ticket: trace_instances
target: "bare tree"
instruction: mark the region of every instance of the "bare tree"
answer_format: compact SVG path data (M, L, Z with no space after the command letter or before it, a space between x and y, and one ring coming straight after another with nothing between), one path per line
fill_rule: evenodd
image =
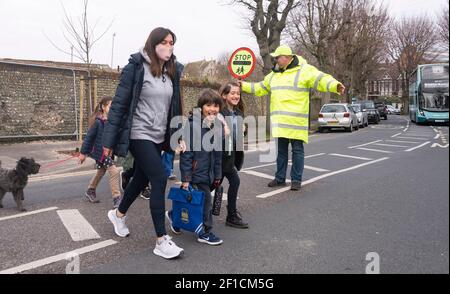
M326 71L330 69L332 63L331 50L343 28L343 22L339 23L339 1L335 0L306 0L296 9L292 10L290 16L290 20L287 26L287 32L289 36L293 41L294 45L297 49L310 54L315 60L320 68Z
M269 53L274 51L280 44L281 39L281 35L286 26L286 22L290 11L299 5L300 5L300 1L292 0L234 0L229 4L237 4L245 7L250 11L250 15L247 21L257 41L259 49L263 62L263 70L264 74L268 74L273 66L271 57Z
M89 66L92 62L92 48L107 32L112 26L114 18L102 33L98 34L95 31L99 21L98 19L92 27L88 18L88 0L84 0L82 14L75 21L67 12L61 1L61 4L64 14L62 34L64 38L70 46L70 48L75 52L70 52L61 48L44 33L46 37L53 46L60 51L68 55L74 56Z
M426 60L426 53L433 49L437 42L437 36L435 33L435 28L433 23L427 16L421 16L419 17L415 17L403 18L393 24L391 37L389 38L388 45L388 52L391 58L396 65L398 70L402 77L402 99L403 105L408 105L408 94L409 78L411 74L418 65ZM405 112L408 107L404 107Z
M437 24L438 28L438 32L440 40L442 43L444 48L447 50L449 49L449 3L450 1L447 1L447 7L445 7L441 13L438 18Z
M311 62L316 64L322 70L332 74L347 86L347 99L350 100L351 96L360 96L365 95L365 81L378 69L380 61L385 54L385 41L390 20L385 8L381 5L377 6L373 0L306 0L303 5L291 13L288 31L296 47L314 58Z

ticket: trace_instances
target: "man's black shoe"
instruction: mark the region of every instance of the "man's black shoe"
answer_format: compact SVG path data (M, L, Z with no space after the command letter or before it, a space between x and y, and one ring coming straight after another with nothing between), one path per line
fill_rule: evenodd
M296 191L297 191L301 189L301 182L291 182L291 189L289 190Z
M286 182L279 182L275 179L273 180L272 181L268 183L268 187L286 186Z

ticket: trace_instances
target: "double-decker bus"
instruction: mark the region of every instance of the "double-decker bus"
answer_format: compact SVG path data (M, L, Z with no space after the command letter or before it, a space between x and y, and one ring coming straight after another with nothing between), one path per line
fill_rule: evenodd
M409 93L409 113L411 121L417 123L417 124L430 122L441 123L449 123L449 63L443 64L430 64L418 65L417 69L412 74L410 78Z

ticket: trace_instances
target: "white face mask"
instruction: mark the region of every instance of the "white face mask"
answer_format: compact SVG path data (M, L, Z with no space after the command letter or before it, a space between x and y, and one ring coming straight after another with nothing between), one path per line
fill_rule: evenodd
M164 61L168 61L171 57L173 53L173 46L169 47L166 46L161 44L157 44L155 48L156 56L157 54L158 58Z

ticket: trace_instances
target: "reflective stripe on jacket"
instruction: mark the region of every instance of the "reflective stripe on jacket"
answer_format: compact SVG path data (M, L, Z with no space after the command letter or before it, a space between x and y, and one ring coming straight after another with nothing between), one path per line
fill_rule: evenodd
M315 67L309 64L300 56L294 56L293 60L286 70L278 70L274 68L271 73L266 76L263 81L254 83L246 82L242 82L242 91L260 96L266 95L270 93L270 110L272 130L273 137L278 137L301 140L308 144L308 125L309 109L310 89L314 89L322 92L330 92L337 93L337 85L340 83L330 75L320 71Z

